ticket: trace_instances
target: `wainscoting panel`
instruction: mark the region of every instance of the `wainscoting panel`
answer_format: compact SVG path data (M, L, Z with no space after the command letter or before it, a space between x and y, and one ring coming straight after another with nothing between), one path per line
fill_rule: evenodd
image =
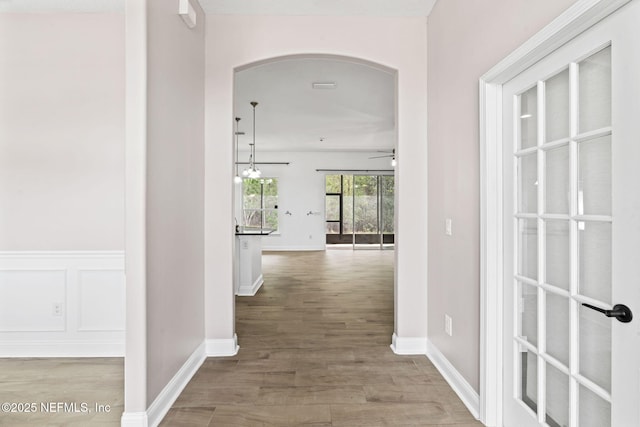
M80 270L78 278L78 289L79 293L78 310L79 315L78 330L83 331L125 331L125 279L123 270Z
M0 357L72 357L124 356L125 294L124 256L123 251L39 251L35 252L0 252Z
M0 275L0 332L30 332L34 331L51 332L66 331L65 319L62 315L66 301L66 270L1 270Z

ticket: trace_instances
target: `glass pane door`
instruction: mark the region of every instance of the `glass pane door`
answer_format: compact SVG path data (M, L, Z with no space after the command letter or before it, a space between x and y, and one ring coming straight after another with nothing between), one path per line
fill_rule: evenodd
M354 245L357 247L369 247L372 245L380 246L379 222L380 216L379 207L378 184L378 177L374 175L354 175L354 182L353 203L354 227Z
M394 189L395 181L393 175L385 175L379 176L380 182L379 186L380 192L380 225L381 240L383 248L394 248L394 208L395 204L394 199Z
M612 305L612 282L611 149L612 139L611 116L611 46L567 66L515 96L516 114L513 119L516 134L513 158L515 168L514 185L516 189L514 224L515 248L513 286L516 318L511 341L514 357L514 395L534 422L547 426L611 425L611 320L596 311L583 307L583 302L607 308Z
M640 56L637 45L640 16L640 2L631 2L502 85L503 167L503 272L503 425L529 427L552 426L583 427L640 426L640 332L639 326L640 295L636 278L640 276L640 109ZM627 306L636 316L619 319L610 310Z
M381 249L394 248L394 176L372 175L327 175L325 179L325 219L326 243L330 245L335 244L348 244L355 248L364 248Z

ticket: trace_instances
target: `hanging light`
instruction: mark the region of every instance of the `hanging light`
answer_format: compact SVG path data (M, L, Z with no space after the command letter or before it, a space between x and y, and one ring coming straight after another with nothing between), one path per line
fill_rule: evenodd
M237 183L241 183L243 179L239 176L238 169L238 152L239 142L238 144L239 135L244 135L244 132L239 132L239 121L242 119L238 117L235 118L236 124L236 129L235 133L236 139L236 155L235 159L236 173L234 178L234 182Z
M249 168L243 171L243 175L252 178L259 178L261 175L261 171L258 170L255 164L255 108L259 103L255 101L250 102L253 108L253 139L250 147Z

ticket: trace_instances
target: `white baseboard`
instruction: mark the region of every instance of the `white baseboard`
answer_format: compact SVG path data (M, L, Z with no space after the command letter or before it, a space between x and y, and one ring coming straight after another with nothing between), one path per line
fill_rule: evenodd
M104 341L94 341L90 340L78 341L55 341L51 340L43 341L24 341L22 340L13 342L9 341L4 341L0 343L0 358L13 358L36 357L40 358L44 357L48 358L61 357L124 357L125 351L125 345L124 340Z
M310 251L323 251L326 249L326 245L323 244L322 246L289 246L285 247L269 246L263 246L262 249L263 252L287 252Z
M211 357L232 356L236 354L239 348L237 344L237 335L230 339L212 339L206 340L197 348L151 404L146 412L124 412L121 419L121 427L154 427L158 426L180 394L195 374L207 357Z
M175 401L203 363L206 357L205 350L206 346L204 341L197 348L151 404L147 410L147 425L154 427L160 423Z
M479 420L480 406L479 395L459 372L440 351L440 350L431 343L431 341L427 340L427 356L459 397L475 418Z
M255 281L250 287L246 287L240 286L237 293L238 296L254 296L260 288L264 282L264 279L262 274L260 274L258 278Z
M238 353L239 347L237 341L237 335L234 334L233 338L227 339L206 339L206 357L218 357L233 356Z
M121 419L121 427L148 427L148 418L146 412L123 412Z
M395 354L402 355L425 355L427 348L427 337L399 337L394 333L392 337L392 341L391 348Z

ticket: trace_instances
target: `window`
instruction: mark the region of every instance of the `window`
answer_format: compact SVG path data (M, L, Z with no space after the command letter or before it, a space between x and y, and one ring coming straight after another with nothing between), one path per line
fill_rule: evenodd
M394 175L326 175L325 182L325 221L326 243L331 244L339 243L386 244L393 244L394 236Z
M243 183L243 223L245 228L278 230L278 199L277 178L244 178Z

